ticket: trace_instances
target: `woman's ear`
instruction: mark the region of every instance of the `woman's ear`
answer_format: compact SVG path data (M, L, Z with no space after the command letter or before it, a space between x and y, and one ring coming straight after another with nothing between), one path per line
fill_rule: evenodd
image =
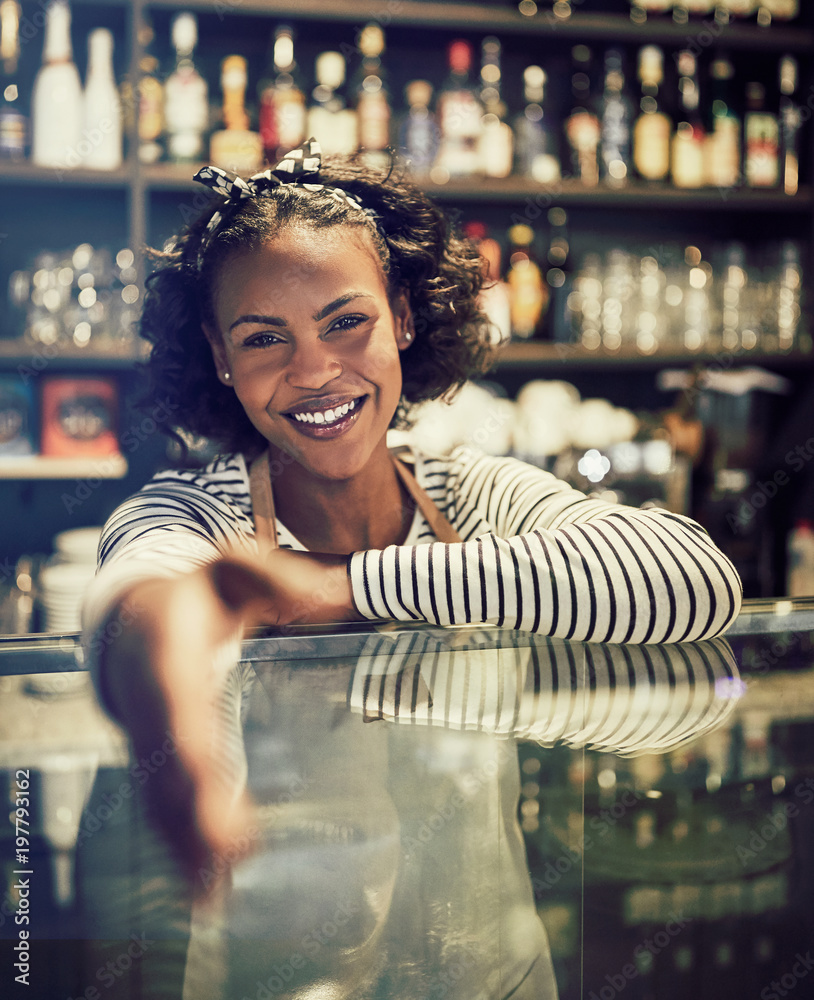
M221 383L230 387L232 386L230 368L225 347L223 340L218 331L214 330L207 324L203 322L202 327L210 347L212 354L217 376Z
M401 288L393 298L391 308L394 320L394 325L397 345L399 350L404 350L410 345L414 338L415 332L413 315L407 291Z

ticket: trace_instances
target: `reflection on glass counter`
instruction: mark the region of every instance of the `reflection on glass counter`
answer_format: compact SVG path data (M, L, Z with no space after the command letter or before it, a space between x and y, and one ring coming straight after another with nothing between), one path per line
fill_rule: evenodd
M811 938L812 842L814 688L809 610L800 602L787 609L748 604L730 639L659 647L569 643L495 628L347 628L251 637L223 690L217 731L212 733L213 765L235 795L248 786L256 809L232 856L216 857L189 881L150 816L150 781L180 749L168 738L147 757L133 760L122 734L100 711L76 661L72 638L0 640L0 763L11 814L0 829L3 899L0 909L0 978L5 996L146 1000L190 1000L498 998L584 1000L708 997L764 998L803 979ZM15 983L23 929L30 985Z

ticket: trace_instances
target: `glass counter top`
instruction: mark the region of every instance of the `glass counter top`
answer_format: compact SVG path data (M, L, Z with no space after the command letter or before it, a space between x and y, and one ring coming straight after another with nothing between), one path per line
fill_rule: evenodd
M149 815L149 784L178 748L168 739L137 760L122 733L98 708L74 636L0 638L0 773L7 802L1 823L0 995L45 1000L166 1000L295 1000L488 1000L611 1000L619 994L640 1000L813 996L814 879L814 600L749 602L726 638L664 647L570 643L491 627L351 626L251 634L221 694L218 731L212 733L213 766L229 789L248 788L256 805L234 854L251 849L242 861L218 856L187 880Z

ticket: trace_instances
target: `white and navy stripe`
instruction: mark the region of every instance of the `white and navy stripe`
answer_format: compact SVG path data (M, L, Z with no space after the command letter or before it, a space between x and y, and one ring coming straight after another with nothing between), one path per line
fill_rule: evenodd
M738 667L728 643L723 639L666 646L579 644L541 637L513 646L502 633L498 650L492 632L481 633L484 645L477 645L478 636L464 633L462 649L445 642L434 634L418 630L396 635L372 635L357 663L349 693L350 708L367 721L382 719L408 725L425 725L487 733L507 738L530 740L545 746L564 745L631 755L668 752L721 725L734 709L740 692Z
M453 545L437 542L423 516L417 512L406 544L352 554L349 564L354 601L362 616L444 624L483 622L569 639L610 642L655 643L703 639L723 632L740 607L741 587L737 572L701 527L690 519L658 509L639 510L589 498L547 473L511 458L493 458L462 448L443 458L416 457L416 477L464 540ZM88 600L87 623L92 628L129 586L141 579L188 572L228 552L256 553L247 468L241 454L216 459L205 470L162 472L115 511L105 527L100 544L100 570ZM304 548L282 524L277 524L280 547Z
M721 633L739 611L742 590L736 571L703 530L692 520L658 509L638 510L588 498L546 473L512 459L496 459L460 449L447 458L418 462L419 479L465 541L457 546L435 542L421 547L391 546L383 550L355 553L350 562L354 599L365 618L392 617L405 621L418 618L442 625L484 622L570 639L611 642L668 642L707 638Z

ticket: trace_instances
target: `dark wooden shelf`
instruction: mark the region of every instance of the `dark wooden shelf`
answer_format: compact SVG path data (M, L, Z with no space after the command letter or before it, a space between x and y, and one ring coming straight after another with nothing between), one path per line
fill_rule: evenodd
M37 373L60 368L72 369L89 367L98 370L126 369L145 359L145 353L137 349L125 351L117 348L101 349L97 346L84 349L71 345L45 345L37 346L17 338L11 339L0 338L0 371L21 368Z
M114 455L86 457L56 457L37 455L19 457L7 456L0 458L0 480L17 479L29 480L36 479L72 479L92 477L115 480L124 478L127 474L129 464L122 455Z
M528 199L537 207L544 209L552 205L642 209L659 208L682 210L701 209L718 212L745 211L771 211L792 212L809 208L813 202L810 188L801 188L796 195L790 196L779 190L737 189L722 190L718 188L680 189L664 184L633 182L619 189L601 185L591 188L574 179L566 178L557 184L544 186L522 178L510 177L503 179L472 178L453 180L444 185L432 184L423 185L428 194L440 201L501 202L522 202Z
M441 202L496 203L522 204L528 200L539 210L552 205L642 209L657 208L678 210L699 209L716 212L738 212L742 211L790 213L810 209L814 203L811 187L804 186L792 197L780 190L740 189L723 190L716 188L680 189L664 184L633 182L621 188L612 188L606 185L590 188L569 177L555 184L545 186L518 176L499 179L472 177L454 178L444 184L426 183L422 185L429 195ZM94 188L99 187L129 189L138 182L151 191L185 191L203 190L191 179L201 164L162 163L146 166L131 163L113 171L72 170L61 171L36 166L27 161L19 162L0 162L0 181L41 186Z
M446 184L425 183L421 186L434 199L445 202L522 203L530 199L537 208L544 209L552 205L589 206L613 208L633 208L702 209L712 211L750 211L795 212L812 207L812 192L810 187L802 187L795 196L790 196L779 190L740 189L724 190L716 188L680 189L667 185L633 182L623 188L612 188L605 185L589 188L577 180L566 178L556 184L544 185L517 176L499 179L473 177L452 179ZM192 191L200 188L191 178L201 164L163 163L139 168L146 190Z
M692 19L684 26L664 17L651 17L643 24L634 23L626 15L573 12L568 19L560 19L541 5L533 16L523 16L515 6L502 8L482 3L434 3L427 0L287 0L191 0L183 6L198 11L214 11L218 16L243 14L355 23L359 26L373 20L386 29L391 26L410 26L451 29L463 33L488 31L548 37L552 40L573 39L629 42L633 44L659 43L683 46L692 38L705 47L711 34L716 43L731 48L776 51L804 51L814 46L814 31L794 25L775 25L767 28L733 22L725 26L715 26L712 18ZM179 8L178 0L151 0L149 7Z
M127 163L115 170L65 169L41 167L26 160L21 161L0 161L0 182L60 187L66 186L120 188L126 191L131 185L134 178L134 165Z
M780 369L809 368L814 367L814 352L767 352L756 350L740 350L736 352L701 352L661 351L647 355L628 348L613 352L605 350L590 351L578 345L529 341L509 343L502 349L497 364L498 369L532 368L536 369L589 368L655 368L674 365L688 367L696 364L721 367L722 354L727 358L727 367L741 367L747 365L760 364Z

